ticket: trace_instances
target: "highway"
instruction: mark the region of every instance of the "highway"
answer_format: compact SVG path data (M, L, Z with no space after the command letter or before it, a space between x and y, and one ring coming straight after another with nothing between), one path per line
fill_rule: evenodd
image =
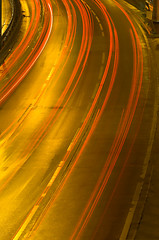
M21 1L24 16L20 32L13 50L0 68L0 172L0 240L32 239L41 240L93 239L101 240L126 239L146 171L151 152L156 124L156 99L154 78L149 56L149 48L145 33L140 27L139 20L129 15L123 6L123 1L107 0L58 0L40 0L26 1Z

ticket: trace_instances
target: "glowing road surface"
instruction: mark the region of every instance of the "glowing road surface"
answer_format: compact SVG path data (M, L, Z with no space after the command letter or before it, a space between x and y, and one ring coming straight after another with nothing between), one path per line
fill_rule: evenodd
M153 77L150 66L149 48L145 34L140 25L139 19L129 15L122 2L113 0L58 0L34 0L24 1L20 2L25 15L22 22L21 31L17 38L14 49L0 68L0 160L0 239L25 239L50 240L57 239L61 240L74 239L126 239L142 186L151 152L156 122L156 97L154 93L155 86L150 81Z

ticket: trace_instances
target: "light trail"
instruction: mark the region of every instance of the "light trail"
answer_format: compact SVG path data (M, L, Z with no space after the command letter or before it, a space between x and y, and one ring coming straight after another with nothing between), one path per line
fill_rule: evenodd
M60 162L61 165L59 169L54 174L50 181L51 181L51 185L49 184L41 196L45 196L47 192L57 176L60 170L64 164L66 159L68 158L69 154L73 149L78 140L86 126L94 110L98 100L106 78L109 67L110 61L108 61L107 68L106 68L100 85L92 105L90 109L82 127L78 133L77 136L65 156L65 160ZM107 95L107 99L104 101L105 105L103 103L101 110L98 110L94 120L91 128L81 149L73 167L74 167L78 159L82 153L96 126L109 98L114 83L117 67L118 58L116 54L114 65L114 70L112 76L112 78ZM124 136L123 139L117 139L112 149L111 158L113 154L114 155L116 156L120 154L120 150L116 151L117 145L119 150L124 143L124 137L125 139L127 135L128 134L124 132L128 132L129 128L128 128L131 124L132 119L129 112L130 110L131 105L133 101L133 96L132 94L129 101L131 102L130 106L128 103L127 110L124 120L125 120L124 124L122 126L127 130L122 130L120 134L121 135L123 134ZM44 129L42 126L40 135L38 131L36 142L34 142L34 147L36 146L37 147L44 137L52 124L52 120L54 116L50 116L52 117L48 120L47 127L46 124ZM103 185L103 186L100 190L100 192L97 197L95 202L85 220L84 224L79 232L79 236L81 234L88 222L90 217L94 210L96 206L105 187L105 185ZM79 62L82 62L84 54L83 55L81 54L78 61L75 69L72 75L73 80L76 75L76 73L80 65ZM66 87L66 92L62 92L61 99L58 100L61 105L65 98L68 90L71 86L71 81ZM89 26L90 19L87 23L88 18L90 18L88 13L88 11L87 14L83 16L82 22L86 22L85 28L86 30ZM89 53L88 49L90 49L91 43L89 41L90 45L89 45L82 43L86 50L87 46L88 47L86 57ZM136 76L139 75L139 70L135 68L134 73L134 79L136 79ZM77 6L81 9L81 15L82 17L83 9L80 3L76 1ZM110 170L108 175L110 176L112 171L115 164L115 161L112 166L108 169ZM32 154L33 148L31 149L29 148L26 152L28 158L28 154ZM26 219L24 223L20 229L23 229L23 227L26 223L32 212L30 212L27 219ZM63 183L65 183L71 173L73 169L72 167L71 170L67 176ZM115 38L117 44L117 35L115 30L114 29ZM41 197L39 202L38 200L38 204L40 204L43 198ZM17 234L16 236L20 236L18 234L19 234L21 230L19 230ZM66 100L66 104L67 103L71 96L70 94L70 97ZM134 83L133 90L134 92L135 90L135 85ZM138 60L139 58L140 50L139 52L138 50ZM101 9L103 9L102 11L105 11L103 7L102 5ZM55 198L56 199L60 191L59 191ZM109 48L113 49L113 45ZM118 49L118 45L116 45L116 49ZM105 179L103 180L108 181L108 177L106 180ZM134 42L133 34L132 38ZM135 112L136 107L133 111ZM75 85L76 87L77 83L77 81ZM127 126L125 125L127 124L129 125ZM119 140L121 140L121 144L120 142ZM61 109L60 114L62 111ZM88 43L88 38L87 41ZM111 56L110 59L111 61ZM84 70L84 65L83 68ZM73 93L74 89L72 92ZM39 140L40 137L40 142ZM61 187L60 190L62 189Z
M88 134L87 138L89 138L85 140L85 146L86 144L91 136L91 135L93 131L97 125L102 115L105 108L114 84L115 79L118 65L119 57L119 47L118 38L117 34L116 29L112 20L109 14L103 5L98 1L96 1L99 6L103 12L104 15L105 11L109 17L114 29L115 39L115 54L114 67L112 72L112 76L110 84L108 91L101 108L96 119L92 125L92 129L90 131L90 137ZM87 211L90 206L94 196L92 195L87 206L83 212L83 213L72 235L70 239L74 239L81 224L82 223ZM79 238L83 230L86 225L88 222L88 217L87 219L87 223L85 221L81 228L77 237L78 238ZM95 192L99 189L100 183L102 180L102 176L100 176L99 181L96 185L94 192L95 190ZM123 113L122 115L121 119L122 121ZM88 216L90 217L92 213ZM82 147L81 150L83 150ZM82 154L82 151L81 152Z
M45 87L45 88L43 88L43 85L40 92L35 99L34 103L30 108L30 104L19 117L16 121L15 121L2 133L1 137L8 131L10 130L10 131L7 136L1 142L1 144L3 144L7 142L7 141L13 134L21 124L26 118L29 114L30 112L38 102L40 98L40 97L44 91L44 89L46 90L46 87L49 83L49 80L52 79L53 75L51 72L46 80ZM66 52L66 47L62 52L62 54L65 50L65 54L67 52L70 54L69 48L72 48L72 45L74 41L74 37L73 36L76 31L76 16L72 3L70 4L73 10L73 15L74 19L72 20L69 16L68 23L68 28L66 40L64 45L68 45L67 51ZM25 158L25 161L24 160L23 156L22 159L12 173L1 187L0 190L0 191L6 187L6 186L15 175L16 173L28 158L29 158L28 154ZM70 15L71 11L70 12L70 8L67 3L65 6L66 6L67 13ZM12 139L10 142L11 143L16 137L19 133L19 131ZM11 130L9 129L12 127L17 120L16 126ZM57 65L58 69L60 67L58 63ZM63 60L62 59L61 57L59 61ZM71 36L71 39L68 37ZM72 38L72 42L71 40ZM8 147L8 144L7 145Z
M33 65L34 63L37 59L43 50L50 36L52 28L53 20L53 16L51 6L49 1L48 0L48 4L47 4L50 15L50 20L48 28L47 33L45 36L43 44L42 43L41 47L37 53L34 57L26 71L25 74L27 74L27 73ZM15 174L17 168L16 168L4 184L1 186L0 191L5 187ZM12 130L4 140L5 143L7 139L11 137L14 132L21 123L19 122L16 126L16 127L12 129ZM24 115L21 115L21 120L24 120L29 113L31 109L32 108L28 109ZM21 81L22 77L24 77L24 75L17 81L16 85L17 84ZM10 129L11 126L13 126L14 121L9 128L7 128L5 132L9 129ZM2 134L3 136L3 133ZM3 142L2 143L3 145Z
M68 60L71 53L72 52L68 49L72 49L73 47L74 40L76 31L76 23L77 23L75 10L74 9L72 4L70 1L70 4L72 8L73 17L73 21L72 22L72 18L68 17L68 27L66 39L64 45L65 46L62 51L61 56L54 70L53 68L52 68L50 73L46 80L42 86L40 91L37 93L35 98L34 99L34 103L28 105L24 110L18 117L18 118L11 123L4 132L1 133L0 138L2 137L8 132L7 136L1 142L1 144L6 143L8 139L9 139L22 123L24 121L31 111L37 104L44 93L45 93L49 86L51 82L50 80L52 80L59 69L60 67L60 72L58 75L58 79L57 77L55 82L54 80L54 85L55 85L61 74L65 65L66 65ZM66 9L68 16L71 16L71 11L67 3L65 3L66 5ZM17 133L12 140L13 141L16 137L19 134ZM64 62L63 68L62 66L61 68L62 62L63 60ZM67 55L67 59L65 61L65 55ZM58 6L58 10L59 12L59 8ZM14 127L13 128L13 129L10 128ZM14 125L15 123L15 127Z
M35 63L39 57L46 45L50 36L52 29L53 20L53 16L52 9L50 3L48 3L48 7L51 21L50 20L48 28L46 32L43 31L35 46L33 50L26 59L16 73L10 80L11 83L12 79L14 79L14 76L18 74L23 67L25 66L25 70L23 70L18 79L13 83L11 87L10 86L6 86L10 89L5 90L5 91L0 99L0 104L3 103L13 91L21 82L28 73ZM36 50L36 53L32 59L30 61L30 58L35 51L36 48L38 48L37 52ZM25 65L27 62L27 68ZM5 85L2 89L2 91L5 86ZM43 29L45 30L45 26ZM28 61L30 62L28 65ZM44 40L43 38L44 35ZM40 48L39 46L40 43Z
M83 38L80 50L78 57L78 59L76 63L73 71L68 83L65 88L58 101L55 105L60 106L66 95L70 87L78 70L78 68L83 59L85 51L87 46L86 41L84 38L85 37L85 33L84 31ZM31 153L32 155L32 151L36 150L34 149L35 145L37 147L44 137L49 129L47 128L51 125L50 124L52 125L55 121L51 124L51 122L53 119L58 110L57 108L56 110L52 110L52 111L47 121L48 122L45 122L41 129L38 132L36 137L34 134L35 142L31 143L30 142L29 148L30 146L32 150L27 150L26 149L27 153L23 154L28 157L28 151L30 155ZM91 37L89 40L89 48L88 46L86 57L83 66L82 70L75 85L68 98L63 107L63 108L58 115L59 116L65 107L68 101L72 95L79 81L83 71L89 54L91 43ZM81 54L82 52L82 56L81 58ZM39 143L38 144L38 145L35 144ZM84 19L83 21L85 22ZM57 121L57 116L56 119ZM39 140L40 138L40 142Z
M31 2L32 6L31 10L32 10L31 18L30 21L29 26L27 30L27 31L22 39L16 48L5 61L5 63L1 66L3 67L7 65L8 65L6 69L6 66L5 69L0 76L0 81L2 81L2 80L9 71L11 71L11 69L17 61L22 55L25 51L28 45L29 45L32 38L35 33L36 30L38 25L37 25L39 21L40 17L40 9L39 1L35 0L33 1L35 2ZM34 26L33 28L32 30L32 26ZM34 13L37 12L37 14Z
M137 129L135 133L135 135L132 142L127 155L121 170L115 185L111 194L108 200L104 210L100 219L92 235L91 240L95 240L99 229L103 222L104 217L107 211L112 200L118 186L124 171L129 158L135 143L135 141L136 139L141 126L141 123L144 111L145 106L144 104L144 108L143 106L142 112L140 116L140 120L138 124ZM121 119L122 120L124 112L125 111L123 111ZM121 123L120 121L119 125L120 127Z
M135 40L133 34L131 29L131 35L133 47L134 55L134 65L133 63L134 69L133 74L132 90L130 93L130 95L128 103L123 119L121 126L119 124L119 127L113 144L104 167L103 168L100 176L89 200L77 225L73 234L70 239L79 239L86 226L92 215L106 186L113 170L117 160L119 156L125 141L129 130L131 125L132 120L135 112L139 97L142 83L143 69L143 59L141 46L137 35L135 31L136 40L137 42L137 46L135 46ZM133 100L135 95L135 91L137 84L137 79L139 79L139 84L136 97L134 101L134 106L133 104ZM139 64L141 59L140 74L139 73ZM132 111L130 113L130 111L132 107ZM136 48L137 50L137 56L136 53ZM135 30L135 29L133 26L133 30ZM128 19L131 21L129 17ZM132 21L131 24L132 26Z
M82 152L86 144L94 130L97 123L97 120L99 115L99 111L98 111L91 129L81 150L73 165L73 166L69 172L69 173L58 190L58 192L56 192L55 197L51 203L51 206L59 194L67 180L71 173L74 167L78 160L78 159ZM68 151L65 156L61 162L60 162L59 166L53 175L47 186L44 190L36 204L33 208L37 205L39 206L43 199L46 195L51 186L58 175L63 166L65 162L68 157ZM105 79L109 68L110 60L108 60L103 77L101 81L102 84L100 84L99 91L97 91L97 92L95 99L96 103L98 99L100 94L99 93L100 90L101 93L101 86L103 87ZM112 41L110 41L111 43L109 55L111 60L111 54L113 47ZM92 110L91 108L87 116L87 121L89 120ZM110 29L110 38L113 38L113 36L111 28L111 24L109 25ZM25 223L30 216L31 212L32 214L32 209L31 211L23 224L25 224ZM41 216L41 220L38 220L41 222L42 219L46 213L46 212L48 209L48 207L44 214ZM112 82L113 82L115 78L115 74L113 74L112 77ZM106 98L108 100L110 92L108 91ZM116 67L116 63L117 63L115 60L114 69L118 69ZM32 230L33 231L35 231L37 227L36 225ZM106 14L106 18L108 22L109 20L109 19ZM95 102L91 105L94 107L95 107ZM83 125L82 125L81 129L84 130ZM112 88L111 82L110 84L110 88ZM86 123L86 121L84 121L84 126ZM70 151L69 149L69 154L72 149L72 147ZM19 231L18 230L17 235L20 230L21 232L20 228ZM77 134L79 138L80 135ZM116 59L117 61L117 58ZM82 134L82 131L81 132ZM73 143L72 144L73 146Z
M85 15L85 18L82 13L83 13L84 9L81 4L77 5L78 6L81 13L82 18L83 16L83 24L85 23L83 30L83 35L82 42L80 50L78 57L78 59L76 63L73 71L69 81L66 87L61 96L60 102L62 98L62 101L66 95L67 92L65 91L68 91L70 86L73 81L79 67L83 59L84 55L84 54L86 50L87 49L87 53L86 56L88 57L91 44L91 37L89 41L89 46L88 50L87 47L88 36L89 35L85 34L86 29L91 29L91 28L87 26L90 24L87 18L87 15ZM15 238L16 240L16 236L19 236L19 232L20 234L22 230L21 230L28 220L28 218L30 218L31 211L28 215L28 216L22 225L13 239ZM39 205L43 198L46 194L46 190L45 188L45 193L43 192L42 196L37 202L38 206ZM75 86L73 91L72 90L70 97L69 95L69 99L73 93L73 92L75 89ZM83 72L85 64L83 66L83 70L81 71ZM86 57L85 62L86 64L87 59ZM78 80L78 82L80 78L79 76ZM77 82L76 81L76 85L74 85L77 86ZM83 38L87 37L86 38L86 39ZM46 125L43 126L46 127ZM36 142L38 140L37 138ZM81 76L82 73L80 75ZM39 136L38 137L39 139Z
M5 143L13 134L26 118L34 107L35 107L40 99L47 89L50 83L50 79L54 78L53 77L53 73L52 75L53 69L54 68L52 68L49 75L46 80L42 86L40 90L36 95L34 99L34 103L28 105L24 110L4 131L0 134L0 138L2 138L7 132L7 136L1 141L1 144ZM59 8L57 4L58 10L59 13ZM57 25L57 23L55 27L56 29ZM67 45L67 42L66 43ZM14 138L15 140L15 137Z

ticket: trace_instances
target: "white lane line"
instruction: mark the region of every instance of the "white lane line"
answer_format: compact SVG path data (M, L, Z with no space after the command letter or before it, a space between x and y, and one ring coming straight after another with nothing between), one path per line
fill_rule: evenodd
M100 22L100 20L96 14L96 18L98 22L99 24Z
M46 196L47 192L47 191L52 185L60 171L63 166L65 161L61 161L58 166L53 175L51 179L47 185L46 189L45 190L42 194L40 198L40 199L39 203L35 205L27 217L25 221L22 226L21 226L19 230L15 236L12 240L18 240L26 228L27 226L30 222L37 211L39 207L39 205L42 199Z
M101 31L103 31L103 27L101 23L99 23L99 28L100 26Z
M129 210L129 212L127 216L126 221L124 225L124 227L121 234L120 239L121 240L125 240L127 238L128 232L130 228L131 223L133 218L137 203L139 199L139 195L141 190L142 184L143 183L138 183L136 188L135 193L133 197L133 199L131 203L132 207Z
M74 141L80 129L81 128L78 128L69 146L67 149L67 152L71 151L72 147L74 143Z
M95 87L91 98L94 99L96 94L99 87L99 83L97 83Z
M101 79L104 71L104 67L105 66L101 65L98 77L98 79Z
M36 205L34 207L25 221L20 229L16 235L13 239L14 240L18 240L27 226L28 224L31 220L39 207L40 206Z
M55 171L52 177L47 186L48 187L50 188L55 180L61 169L64 163L64 161L61 161L59 165Z
M106 56L105 52L103 52L102 55L102 63L103 65L106 57Z
M90 6L83 0L82 1L90 10L96 18L97 22L98 20L99 26L101 30L102 37L106 36L104 35L104 31L103 27L99 18Z
M27 217L25 221L20 228L17 233L13 238L12 240L18 240L24 231L31 220L36 212L38 210L39 206L40 205L36 204L31 211ZM36 58L31 66L32 68L32 66L39 56L43 50L51 34L53 22L53 15L50 4L48 2L48 6L50 11L51 21L51 25L49 31L48 37L42 49ZM53 184L53 182L57 175L59 170L59 167L58 167L55 172L51 180L50 180ZM42 192L41 198L44 198L46 194L46 192L44 192L43 194ZM61 165L60 168L61 170ZM29 69L30 71L30 68Z

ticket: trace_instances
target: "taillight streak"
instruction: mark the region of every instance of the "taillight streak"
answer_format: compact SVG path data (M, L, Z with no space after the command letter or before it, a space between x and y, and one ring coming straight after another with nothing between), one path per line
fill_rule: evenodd
M135 31L133 36L132 30L130 30L131 39L132 39L133 54L134 58L133 65L134 70L133 73L132 85L131 89L128 103L125 112L122 116L122 120L119 125L114 141L110 150L109 154L98 180L96 185L86 206L80 219L71 238L72 239L79 239L96 207L107 184L116 163L121 152L122 148L124 144L130 128L137 105L140 94L142 82L143 72L143 59L141 46L137 35ZM128 17L129 21L131 19ZM133 30L135 30L134 27L133 26ZM134 36L135 34L136 42ZM141 59L141 64L139 63ZM134 96L136 92L136 97ZM132 23L131 21L131 25L133 25Z
M80 129L75 139L71 144L71 148L67 151L64 157L59 164L59 166L55 172L49 182L47 186L44 190L39 199L37 202L38 206L41 203L44 197L47 193L61 170L69 156L71 152L74 148L81 135L85 128L87 123L91 116L96 105L102 89L106 80L106 78L108 71L112 55L113 47L113 35L111 25L109 18L103 8L101 8L102 11L108 23L110 34L110 46L108 59L103 76L101 80L101 83L95 97L90 109L85 120ZM48 205L45 210L40 217L40 220L38 220L38 225L33 228L32 231L36 231L39 225L43 219L46 213L55 201L59 195L64 186L66 182L70 176L76 164L84 149L92 134L95 129L103 110L101 110L101 114L99 109L92 124L92 126L86 137L86 139L81 147L78 154L73 163L66 176L63 180L60 186L56 192L55 193L53 198L48 204ZM111 89L112 89L113 83L114 82L117 69L118 61L118 50L117 52L116 59L114 63L114 71L112 75L112 78L110 82L109 89ZM108 94L107 92L106 96L105 105L110 95L111 90L109 91L108 89ZM118 49L118 43L116 43L116 49Z

